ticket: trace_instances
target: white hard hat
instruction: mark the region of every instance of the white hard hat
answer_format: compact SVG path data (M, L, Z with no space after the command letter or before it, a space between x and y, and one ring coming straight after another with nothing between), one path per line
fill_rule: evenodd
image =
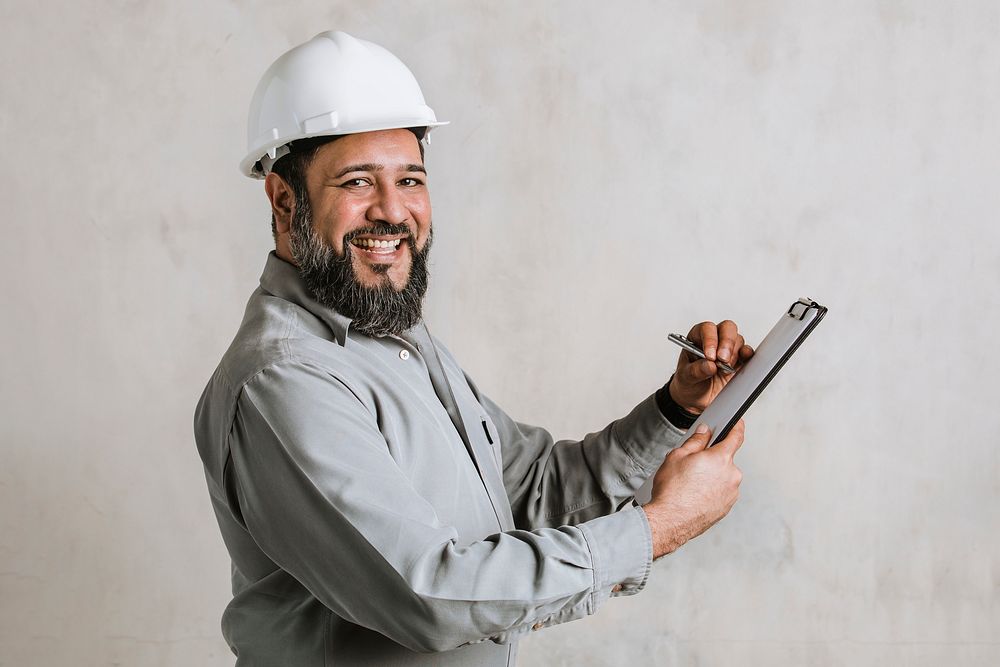
M254 178L262 178L276 159L287 153L289 142L309 137L340 135L395 128L430 128L446 124L438 121L432 109L426 105L423 95L413 74L398 58L382 47L339 31L322 32L309 41L293 48L278 58L263 75L253 95L248 116L248 153L239 166L241 173Z

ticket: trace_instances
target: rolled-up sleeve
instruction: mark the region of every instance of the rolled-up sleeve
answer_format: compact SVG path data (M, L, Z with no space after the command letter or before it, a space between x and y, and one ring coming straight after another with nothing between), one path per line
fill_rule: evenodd
M415 651L439 651L482 640L507 641L538 625L554 624L592 613L617 585L625 592L642 589L652 557L649 529L641 509L632 507L576 525L501 532L472 543L459 543L457 529L442 521L394 461L378 428L376 417L351 389L326 369L292 362L270 365L245 384L239 398L230 438L233 489L248 533L275 564L289 572L329 609L351 622L374 630Z

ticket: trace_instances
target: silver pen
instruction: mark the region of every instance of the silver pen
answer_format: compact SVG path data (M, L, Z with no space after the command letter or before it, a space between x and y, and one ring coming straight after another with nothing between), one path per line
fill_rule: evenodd
M692 354L702 359L707 359L703 350L695 343L685 336L678 334L672 333L668 335L668 339ZM716 365L727 374L735 373L735 369L722 361L715 360Z

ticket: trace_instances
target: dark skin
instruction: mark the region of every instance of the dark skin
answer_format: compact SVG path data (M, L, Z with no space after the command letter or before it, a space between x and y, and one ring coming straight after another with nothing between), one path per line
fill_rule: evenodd
M361 247L343 248L344 235L379 220L409 226L419 251L428 239L431 223L431 208L420 149L414 134L407 130L387 130L346 136L320 148L305 174L316 229L339 254L350 251L358 279L373 283L385 275L398 286L407 280L413 252L404 242L396 248L366 249ZM670 454L655 475L652 499L644 508L650 523L655 557L665 555L708 528L728 512L737 497L741 475L732 458L744 439L742 422L721 442L707 450L710 434L698 432ZM669 392L676 403L691 413L701 413L730 379L714 364L717 359L739 368L753 353L732 321L718 323L704 322L693 327L687 337L702 346L708 360L697 359L685 352L681 354ZM275 218L278 257L294 264L289 244L289 234L296 203L292 189L279 175L270 173L263 184ZM393 243L394 236L370 237L374 241ZM381 271L371 269L379 263Z
M707 449L712 434L704 425L678 448L670 452L654 477L651 501L643 506L651 529L654 559L674 551L686 542L702 533L726 515L738 499L742 473L732 460L744 440L744 424L741 419L724 440Z
M306 170L305 177L315 228L339 256L350 251L355 274L361 282L372 286L387 277L397 289L401 289L409 275L413 252L423 248L430 234L431 222L431 206L423 162L418 141L413 133L403 128L347 135L320 147ZM267 175L264 184L275 220L276 253L281 259L294 264L289 242L292 219L296 203L292 188L274 172ZM349 232L367 228L378 220L408 227L416 241L415 250L402 242L395 248L369 250L359 247L343 248L343 237ZM389 243L396 241L400 235L366 235L362 238Z
M699 414L706 408L733 376L725 373L715 364L716 359L737 369L753 356L753 348L746 344L735 323L729 319L716 324L706 321L692 327L687 337L701 347L708 359L700 359L687 352L681 352L669 393L676 403L689 412Z
M744 440L744 423L742 419L721 442L708 449L712 434L707 429L694 434L680 447L670 453L655 475L651 500L643 508L650 523L655 558L671 553L687 541L701 534L727 514L738 498L742 474L733 459ZM676 403L690 413L701 414L733 376L722 371L715 360L729 364L738 370L755 353L730 319L717 324L705 321L692 327L687 337L701 347L708 359L701 359L685 351L680 354L674 376L669 387L670 395Z

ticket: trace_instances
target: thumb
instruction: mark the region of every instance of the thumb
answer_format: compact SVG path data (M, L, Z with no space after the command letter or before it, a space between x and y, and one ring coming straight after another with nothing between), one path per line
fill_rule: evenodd
M711 439L711 432L707 425L703 423L698 425L694 432L678 449L686 454L691 454L706 449Z
M706 359L699 359L695 361L687 364L677 370L678 380L686 384L693 385L697 385L714 376L718 370L714 362Z

